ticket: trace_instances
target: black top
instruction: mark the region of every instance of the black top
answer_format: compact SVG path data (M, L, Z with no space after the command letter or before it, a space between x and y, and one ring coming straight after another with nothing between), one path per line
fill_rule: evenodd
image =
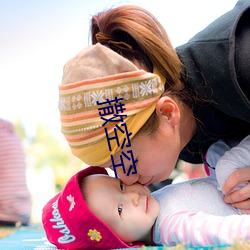
M188 162L195 163L202 163L204 155L210 145L220 139L235 139L240 140L250 133L250 0L240 0L233 9L217 19L203 30L197 34L185 44L176 48L178 54L184 66L183 73L183 78L186 84L203 98L208 101L194 104L193 109L194 115L197 120L197 129L196 134L180 154L180 158Z

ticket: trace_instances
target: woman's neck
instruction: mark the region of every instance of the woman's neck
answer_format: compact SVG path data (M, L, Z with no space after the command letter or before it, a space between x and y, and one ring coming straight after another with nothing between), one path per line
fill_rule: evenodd
M180 107L181 116L180 131L181 144L182 148L184 148L192 138L194 135L196 131L196 121L193 112L191 108L187 106L182 104Z

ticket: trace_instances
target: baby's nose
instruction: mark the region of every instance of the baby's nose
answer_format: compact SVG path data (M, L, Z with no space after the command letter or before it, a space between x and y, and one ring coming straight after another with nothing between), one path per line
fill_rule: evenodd
M138 206L139 202L140 195L136 192L132 191L126 193L127 197L131 203L135 206Z

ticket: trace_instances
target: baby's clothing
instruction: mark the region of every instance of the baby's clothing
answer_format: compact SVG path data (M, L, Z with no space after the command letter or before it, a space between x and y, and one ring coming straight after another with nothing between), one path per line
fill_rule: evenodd
M232 244L237 238L244 239L250 239L250 215L240 215L239 211L230 205L226 204L223 200L224 195L219 190L229 175L238 168L250 165L250 136L248 136L237 146L228 151L230 148L226 143L219 141L210 148L207 155L207 160L210 166L214 167L216 164L216 172L211 168L209 177L196 179L168 186L156 191L152 194L158 201L160 205L160 213L153 228L153 241L158 245L175 245L179 243L183 243L188 245L197 246L225 244ZM215 176L218 175L218 182Z

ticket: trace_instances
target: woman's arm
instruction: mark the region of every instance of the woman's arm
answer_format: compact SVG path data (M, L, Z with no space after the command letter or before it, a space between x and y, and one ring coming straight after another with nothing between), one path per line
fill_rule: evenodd
M250 178L250 166L243 168L237 170L230 175L226 181L223 187L223 193L226 195L224 200L225 202L230 204L234 207L240 209L241 213L248 214L250 214L250 186L249 182ZM237 186L244 182L249 184L246 185L242 188L232 192Z
M250 136L247 136L247 137L234 147L224 153L224 154L218 161L215 168L216 176L219 187L218 186L219 190L225 193L224 186L224 184L230 175L236 171L236 170L244 168L250 165ZM237 189L239 189L247 185L248 183L241 181L234 190L230 190L234 191Z
M249 183L250 177L250 136L248 136L243 140L235 147L228 151L221 157L216 166L216 175L220 190L226 195L225 200L226 203L229 203L236 208L241 209L241 213L250 213L250 187Z
M215 172L210 169L210 175L214 175L216 171L216 177L218 184L218 189L225 194L225 202L231 204L232 206L241 210L241 213L246 213L250 214L250 186L248 181L250 180L250 135L238 143L232 141L230 142L219 141L213 144L208 150L206 159L209 165L213 168L215 168Z

